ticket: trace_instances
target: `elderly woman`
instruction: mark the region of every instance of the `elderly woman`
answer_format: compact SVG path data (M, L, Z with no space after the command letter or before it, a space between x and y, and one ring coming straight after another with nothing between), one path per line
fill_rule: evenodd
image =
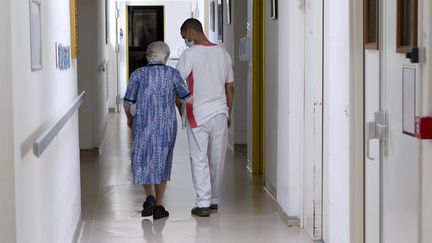
M176 138L177 131L176 108L175 102L177 97L186 101L186 103L192 103L193 99L179 73L176 69L165 65L169 56L169 46L163 42L160 41L151 43L148 47L146 57L149 64L136 70L131 75L129 84L124 99L124 106L126 115L128 120L127 124L132 130L132 142L131 155L133 184L143 184L146 199L143 205L142 217L153 215L154 220L170 216L162 205L162 201L166 187L166 183L170 178L173 155L173 150ZM136 111L134 117L131 112L131 104L136 104ZM156 198L153 193L153 184L155 188Z

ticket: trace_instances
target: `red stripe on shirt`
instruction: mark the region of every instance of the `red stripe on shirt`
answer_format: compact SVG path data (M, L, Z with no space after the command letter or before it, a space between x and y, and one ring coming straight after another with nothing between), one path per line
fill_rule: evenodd
M196 44L194 45L208 46L216 46L218 45L210 42L209 43L203 44Z
M193 113L193 104L187 104L186 107L186 112L188 121L191 128L196 128L197 126L196 120ZM191 72L191 73L187 79L188 81L188 87L192 95L194 94L194 81L193 72Z

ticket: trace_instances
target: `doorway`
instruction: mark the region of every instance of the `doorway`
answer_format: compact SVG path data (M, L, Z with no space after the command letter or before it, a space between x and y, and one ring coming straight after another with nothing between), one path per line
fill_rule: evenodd
M147 61L145 53L149 44L155 41L164 41L164 6L127 6L127 12L128 30L127 36L128 50L127 55L128 65L128 77L130 77L131 73L136 69L146 65Z
M419 111L420 84L421 80L420 72L423 67L415 56L418 49L417 40L418 27L417 22L418 17L417 13L418 9L417 0L384 0L380 1L365 1L365 56L365 124L366 128L365 151L365 243L385 243L420 242L420 143L414 136L415 116Z

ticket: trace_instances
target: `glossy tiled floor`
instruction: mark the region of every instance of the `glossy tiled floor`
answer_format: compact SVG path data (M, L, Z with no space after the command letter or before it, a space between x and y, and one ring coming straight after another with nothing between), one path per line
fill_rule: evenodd
M174 157L174 163L171 180L168 184L164 203L171 216L167 219L154 221L150 218L141 218L140 211L144 197L141 186L132 185L131 180L129 158L129 131L126 126L124 116L116 113L110 113L107 136L107 142L103 150L103 155L99 156L91 152L82 152L81 161L83 226L80 238L80 243L140 243L144 242L177 243L244 243L264 243L271 242L308 243L312 242L303 230L296 227L290 227L281 219L276 211L276 205L261 187L262 178L248 174L245 168L245 154L228 152L227 157L222 199L218 212L213 213L209 218L195 218L190 215L190 210L194 205L194 195L187 149L186 135L184 130L179 130Z

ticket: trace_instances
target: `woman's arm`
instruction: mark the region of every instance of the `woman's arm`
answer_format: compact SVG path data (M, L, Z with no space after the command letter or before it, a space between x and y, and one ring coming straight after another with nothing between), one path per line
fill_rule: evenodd
M131 113L131 105L129 103L125 102L123 104L126 116L127 116L127 124L129 128L132 128L133 121L133 117Z

